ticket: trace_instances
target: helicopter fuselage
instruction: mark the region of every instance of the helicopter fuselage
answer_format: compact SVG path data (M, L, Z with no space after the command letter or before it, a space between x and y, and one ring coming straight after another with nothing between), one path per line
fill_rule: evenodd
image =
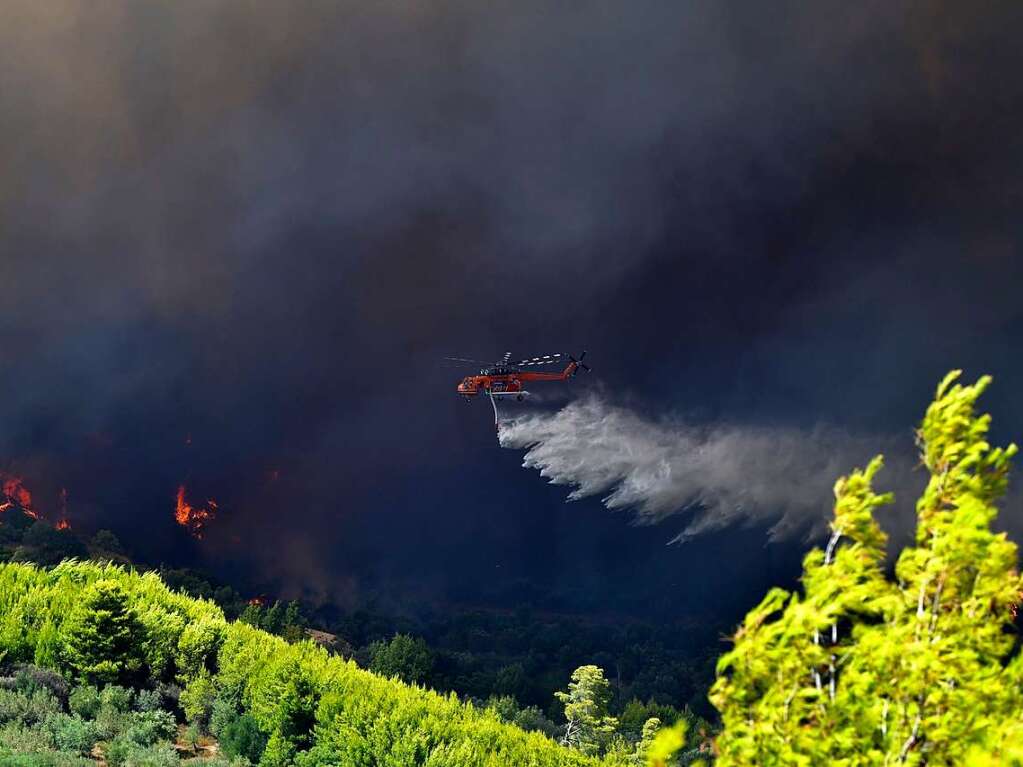
M457 393L465 397L470 397L479 394L487 394L492 396L525 395L523 384L530 381L557 381L566 380L576 373L579 363L572 360L561 373L545 373L521 370L513 367L484 368L479 374L464 377L457 387Z

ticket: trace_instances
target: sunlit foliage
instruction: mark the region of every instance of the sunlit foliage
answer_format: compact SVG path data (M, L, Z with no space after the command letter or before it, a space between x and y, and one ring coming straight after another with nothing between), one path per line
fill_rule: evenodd
M995 448L987 440L990 416L975 414L975 402L990 382L987 377L970 386L960 385L957 371L943 380L918 432L922 461L931 478L917 503L918 525L914 545L900 553L892 581L885 573L885 537L873 515L892 498L875 493L871 485L882 464L880 457L837 483L832 535L825 551L815 550L805 557L802 595L773 589L749 615L735 637L735 647L720 659L712 700L722 713L724 729L717 742L720 765L778 764L907 765L1019 764L1023 711L1023 661L1013 651L1012 621L1023 584L1016 570L1017 547L991 528L1016 447Z
M67 561L49 571L24 564L0 564L0 661L33 662L41 643L55 641L57 648L75 646L80 618L71 619L88 595L113 590L122 599L123 614L135 622L131 637L140 654L140 673L147 676L149 685L172 682L185 685L182 701L198 724L231 736L233 750L252 758L258 750L260 765L424 765L450 767L524 765L534 767L583 767L602 764L600 760L563 747L543 735L503 723L493 711L461 703L454 695L445 696L368 672L308 641L291 643L242 622L228 623L216 605L171 592L153 572L141 575L114 565ZM52 666L70 674L78 674L73 653L49 653ZM94 711L95 695L86 688L75 694L75 705ZM119 759L118 744L111 756ZM102 720L102 701L96 718Z

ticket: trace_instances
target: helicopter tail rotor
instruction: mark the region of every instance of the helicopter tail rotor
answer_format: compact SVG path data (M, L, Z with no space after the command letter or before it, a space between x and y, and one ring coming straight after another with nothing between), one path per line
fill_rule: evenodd
M573 376L581 369L586 372L591 372L591 368L583 362L587 352L584 350L577 359L570 355L569 356L570 362L574 363L575 367L572 373Z

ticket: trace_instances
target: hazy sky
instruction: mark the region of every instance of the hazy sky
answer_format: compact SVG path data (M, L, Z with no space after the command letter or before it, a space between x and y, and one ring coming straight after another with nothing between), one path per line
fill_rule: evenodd
M43 507L66 486L73 524L108 527L149 557L250 573L311 595L494 599L548 598L572 609L698 609L757 596L771 580L791 575L806 544L799 524L772 544L763 518L733 517L679 546L666 546L686 525L684 514L661 513L653 526L635 527L636 508L605 509L598 495L565 505L566 491L521 468L524 450L498 448L487 402L465 405L453 393L462 370L443 367L440 357L589 351L594 373L515 413L540 415L591 396L666 439L674 425L778 445L788 458L765 466L754 451L737 472L718 470L706 491L739 498L749 465L773 519L812 518L818 484L822 519L830 501L824 476L789 496L774 467L798 473L802 435L841 435L841 457L892 447L910 461L913 427L943 372L954 367L997 376L987 401L1000 439L1023 438L1021 203L1023 199L1023 50L1018 43L1023 7L1017 2L575 2L271 2L163 3L6 0L0 14L0 468L24 475ZM201 544L172 524L178 485L198 499L214 497L221 511Z

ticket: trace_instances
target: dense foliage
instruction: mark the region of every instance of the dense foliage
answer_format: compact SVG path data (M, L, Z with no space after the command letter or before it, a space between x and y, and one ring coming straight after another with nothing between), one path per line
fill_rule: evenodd
M160 767L180 764L180 759L172 743L177 731L174 715L160 708L163 702L159 693L135 694L131 689L115 685L99 688L85 684L72 688L62 675L29 665L21 665L13 676L0 677L0 765L23 767L33 766L74 767L94 764L92 757L102 757L110 767ZM228 767L227 761L202 760L209 767Z
M991 528L1016 447L994 448L987 441L990 416L975 414L975 403L990 379L963 387L952 373L942 382L918 432L922 462L931 477L917 505L918 521L915 543L898 556L894 582L885 575L885 539L873 512L893 499L871 489L882 459L838 481L831 538L825 551L815 550L806 556L802 595L775 589L748 616L735 638L735 647L721 659L712 698L723 714L724 730L718 740L719 764L970 765L1023 763L1023 663L1011 627L1023 584L1016 570L1017 547Z
M607 669L612 695L609 710L619 718L623 737L637 743L644 721L653 716L670 723L685 715L693 733L709 730L702 718L715 716L705 695L711 683L720 638L728 624L695 616L650 622L619 615L615 619L564 612L557 598L545 597L522 582L516 585L517 599L534 602L537 607L489 608L417 601L381 606L370 593L363 603L345 611L329 603L284 603L262 595L249 596L199 570L161 567L155 570L169 588L218 604L229 620L237 619L294 642L311 635L331 651L386 676L391 675L489 707L498 699L502 720L551 735L564 710L554 694L582 661ZM114 561L143 571L149 567L132 558L113 533L104 529L87 538L78 529L55 529L13 507L0 514L0 561L21 561L50 565L84 552L97 561ZM495 595L496 604L506 603L510 594Z
M148 723L146 710L154 694L178 692L178 702L194 728L219 736L226 754L265 765L420 765L452 767L463 765L573 765L623 764L622 760L604 761L561 746L539 732L527 732L504 722L495 709L464 704L455 698L375 675L309 641L290 643L243 622L228 623L217 606L170 591L153 572L142 575L108 564L65 562L48 571L24 564L0 564L0 663L33 663L59 671L80 685L69 697L72 714L85 722L105 722L105 702L127 689L109 683L133 679L143 692L121 694L119 709L130 708L127 698L142 702L132 722L108 729L107 761L117 761L120 732L147 727L156 733L146 747L158 748L162 722ZM122 646L128 632L131 646ZM92 683L108 685L101 692Z

